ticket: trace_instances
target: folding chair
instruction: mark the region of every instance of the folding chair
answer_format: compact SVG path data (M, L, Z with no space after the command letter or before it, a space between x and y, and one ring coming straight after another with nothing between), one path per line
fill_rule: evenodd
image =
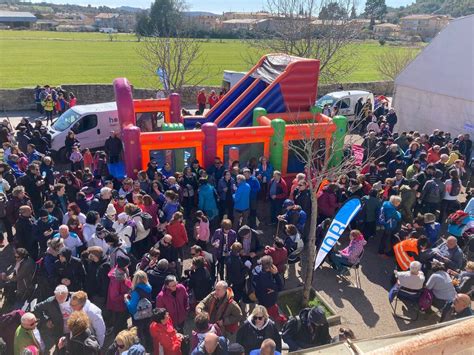
M420 310L418 302L422 292L422 289L418 290L412 290L404 287L400 287L393 300L391 304L392 311L394 316L398 318L411 321L415 321L419 319ZM415 307L416 311L416 316L413 318L399 314L397 314L397 306L399 300L406 303L411 304Z
M360 289L361 289L360 272L360 263L363 257L364 253L364 251L362 251L357 261L353 264L349 266L350 265L346 266L355 271L355 286Z

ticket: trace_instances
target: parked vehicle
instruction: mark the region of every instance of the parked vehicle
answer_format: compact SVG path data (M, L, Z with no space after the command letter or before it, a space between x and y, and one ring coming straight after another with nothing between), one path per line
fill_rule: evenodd
M77 105L69 109L60 116L50 128L50 133L52 137L52 153L56 155L60 159L65 160L66 156L65 141L67 135L69 131L73 131L81 144L81 148L86 148L93 149L103 147L107 138L110 136L110 131L120 131L120 127L118 117L117 107L115 102L86 105Z
M353 121L355 116L355 106L358 100L362 98L364 103L369 99L371 99L372 105L372 111L374 108L374 95L368 91L356 90L351 90L347 91L342 91L332 92L325 95L316 101L316 106L323 108L325 104L330 104L331 110L335 107L339 107L339 114L347 117L349 121Z

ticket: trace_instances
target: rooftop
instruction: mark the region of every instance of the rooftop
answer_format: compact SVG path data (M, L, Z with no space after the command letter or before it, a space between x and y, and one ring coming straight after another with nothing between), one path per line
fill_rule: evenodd
M99 13L96 17L95 15L95 19L109 19L118 17L120 15L117 13Z
M29 12L24 12L6 11L0 10L0 22L34 22L38 19L31 13Z
M401 20L421 20L425 19L442 18L449 18L449 16L447 15L439 15L421 14L416 14L412 15L409 15L401 18Z

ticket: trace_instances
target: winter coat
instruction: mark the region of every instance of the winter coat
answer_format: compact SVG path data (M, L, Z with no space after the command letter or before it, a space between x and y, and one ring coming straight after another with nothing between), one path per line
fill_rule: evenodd
M413 189L406 185L402 185L399 190L400 192L400 196L402 200L400 206L400 211L402 215L407 222L412 222L413 218L413 208L415 207L416 201L416 195L417 191Z
M73 355L99 355L101 346L99 342L96 337L92 335L91 330L87 329L84 332L76 336L68 338L66 344L65 351L60 351L60 354Z
M213 283L210 274L209 270L205 267L201 267L197 269L190 272L188 287L194 292L194 296L196 301L200 301L208 295L212 291Z
M231 288L227 288L227 295L221 299L220 299L215 295L215 291L211 293L200 302L199 303L196 308L206 311L209 315L210 323L217 323L217 321L222 320L224 327L238 324L242 316L242 312L239 306L235 301L233 297L233 292Z
M258 177L263 183L265 179L266 184L267 183L272 179L274 170L273 165L267 162L265 170L264 169L263 165L260 163L258 166Z
M66 262L62 263L59 259L55 261L55 269L57 277L57 284L61 284L61 280L64 278L70 279L71 283L68 287L69 291L73 292L83 290L84 286L85 278L85 270L82 264L80 259L75 257L70 256L66 258Z
M200 187L198 192L199 198L198 208L204 212L211 221L218 216L218 210L216 200L216 195L217 193L214 187L209 184L205 184Z
M95 198L91 201L90 208L89 210L96 211L98 212L101 217L104 215L108 206L111 202L112 201L111 199L107 200L102 199L98 193Z
M273 274L268 271L264 271L261 265L257 265L252 272L252 282L258 302L258 304L262 305L266 307L271 307L276 304L278 296L278 292L283 289L283 284L281 276L277 273L278 274Z
M16 197L12 197L12 198L8 200L6 207L6 217L8 221L11 225L15 225L16 221L18 220L19 216L18 212L20 207L24 205L27 205L31 208L33 208L29 198L26 197L22 199L21 200Z
M441 227L440 223L436 222L432 222L434 223L430 223L424 224L424 226L425 234L431 246L434 246L439 238Z
M322 193L318 198L318 214L319 214L325 217L333 217L335 214L337 207L338 207L337 198L336 194L328 189L326 186L325 189L324 187Z
M225 237L222 228L218 228L214 233L211 240L211 244L214 244L218 239L219 243L219 247L218 248L214 248L213 253L216 259L218 259L222 257L224 252L228 253L230 250L231 245L236 241L237 237L237 233L233 230L231 229L228 233L227 240Z
M309 190L308 189L301 191L297 189L295 189L294 194L294 199L295 205L299 205L306 214L308 218L310 218L312 209L311 195Z
M256 200L258 195L258 192L261 190L260 183L256 177L252 176L251 175L249 179L246 179L246 183L250 186L250 199L252 200Z
M58 231L59 227L59 220L51 215L48 215L48 219L47 222L42 221L41 218L38 219L34 228L34 232L35 238L38 241L41 252L45 252L47 248L47 242L54 233ZM44 232L48 231L50 228L54 231L50 236L44 236Z
M128 311L133 317L137 311L138 304L140 300L140 299L145 298L149 299L151 303L151 294L152 288L150 284L147 284L141 283L136 285L135 289L132 290L130 295L131 295L130 299L127 301L125 301Z
M217 347L213 353L212 355L227 355L228 353L228 341L224 336L220 336L218 339L218 343ZM203 342L197 346L192 352L191 354L194 355L208 355L208 352L206 351L204 342Z
M104 149L110 157L111 156L116 156L120 155L123 149L123 147L121 139L117 137L111 137L107 138L104 145Z
M85 285L85 289L90 299L94 296L99 296L105 299L107 296L109 281L108 273L110 272L111 266L106 257L102 257L97 263L92 261L88 260L84 263L86 274Z
M266 247L264 254L272 257L273 263L277 268L279 272L280 273L284 273L286 269L286 267L288 260L288 252L286 248L285 247L279 248L273 246L271 247Z
M420 197L421 201L428 203L439 203L443 200L445 192L445 188L444 183L436 179L433 179L426 181L423 187L422 192Z
M143 240L148 237L151 231L151 229L145 229L143 223L142 218L140 215L143 211L139 208L136 209L136 210L132 212L131 219L135 224L136 237L134 241L135 242L137 242Z
M131 286L131 282L126 272L118 267L115 267L110 270L108 276L110 280L108 290L108 294L106 308L111 311L116 312L125 312L127 309L124 300L124 295L129 293Z
M386 231L394 232L398 229L400 225L401 215L396 209L394 205L390 201L385 201L382 205L380 215L380 221Z
M288 188L286 183L284 179L280 177L280 181L276 183L276 187L275 200L283 199L287 198L288 194ZM272 191L271 187L275 181L275 179L271 179L268 186L268 192L271 199Z
M38 241L35 237L35 234L33 233L34 227L35 222L33 217L27 218L20 216L15 226L16 232L14 240L15 244L17 248L25 248L28 252L30 256L36 259L38 255Z
M163 287L162 291L158 295L156 299L156 308L165 308L169 313L174 325L179 326L183 324L187 318L187 314L189 310L189 303L188 294L185 287L181 284L177 284L175 297L168 288Z
M281 352L281 337L278 329L274 322L270 319L267 319L264 325L261 329L258 329L252 320L252 316L249 316L242 326L239 329L237 333L236 342L244 347L246 355L252 350L259 349L262 343L266 339L271 339L275 341L277 351Z
M173 326L171 319L165 324L154 322L151 323L150 328L150 334L152 338L153 342L153 355L181 355L181 341L177 334L177 333ZM160 352L160 347L162 347L163 353Z
M149 283L152 288L151 295L151 300L155 300L158 294L162 289L164 284L165 279L167 276L173 274L167 270L161 271L163 270L160 270L155 267L156 268L149 269L146 271L148 278Z
M19 325L17 329L16 329L14 341L14 355L21 354L25 348L31 345L35 346L39 349L39 344L34 335L32 330L27 330L20 325Z
M369 196L366 196L362 197L361 202L363 207L364 221L362 222L373 222L377 221L378 216L382 203L379 198Z
M61 312L60 306L54 295L41 302L37 304L34 309L34 313L39 321L38 327L42 333L44 332L49 333L56 338L62 337L64 330L64 325L63 316ZM49 319L54 324L52 329L47 329L46 323Z
M351 264L355 264L359 259L361 255L364 250L364 246L368 243L366 241L362 236L361 238L353 240L351 240L348 246L340 251L341 255L347 258L348 262Z
M33 280L34 273L36 265L34 261L31 257L27 257L21 261L17 271L14 272L14 279L16 282L16 301L25 301L30 294L34 287Z
M165 202L162 209L163 211L165 222L170 222L175 212L179 211L180 207L180 206L178 202Z
M221 201L225 201L229 198L230 199L232 199L233 193L236 191L237 187L234 179L231 177L229 181L226 181L224 177L223 177L218 181L217 186L217 190L219 197ZM223 190L227 187L227 191Z
M248 268L244 264L242 259L239 254L232 253L226 258L227 272L227 281L230 286L238 285L242 285L245 281L248 273Z
M241 182L238 186L236 191L234 195L233 194L234 205L234 209L238 211L244 211L249 209L250 207L250 194L251 190L250 185L245 182Z
M171 221L166 227L166 232L172 236L172 241L173 247L178 248L180 248L188 244L188 238L187 234L186 229L183 223L179 221Z

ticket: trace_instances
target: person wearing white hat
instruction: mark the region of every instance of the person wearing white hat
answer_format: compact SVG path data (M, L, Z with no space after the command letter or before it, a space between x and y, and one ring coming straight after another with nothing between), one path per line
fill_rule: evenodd
M133 223L130 219L129 215L125 212L121 212L118 216L117 220L113 223L113 228L116 232L119 238L123 243L123 247L125 247L126 251L129 252L131 248L131 243L130 239L134 231L133 228Z
M113 204L109 204L104 215L101 220L101 223L107 230L112 231L114 222L115 222L116 218L117 212Z

